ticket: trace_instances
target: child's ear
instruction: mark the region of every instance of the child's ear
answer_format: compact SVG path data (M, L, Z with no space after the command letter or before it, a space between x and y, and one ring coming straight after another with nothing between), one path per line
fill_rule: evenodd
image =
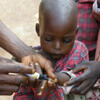
M37 22L35 27L36 29L36 31L38 36L40 36L39 31L39 24Z

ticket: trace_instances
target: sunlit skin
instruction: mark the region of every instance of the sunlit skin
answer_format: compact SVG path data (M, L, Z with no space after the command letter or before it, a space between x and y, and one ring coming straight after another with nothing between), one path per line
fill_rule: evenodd
M55 0L52 4L52 1L47 0L43 0L43 2L40 6L39 15L39 24L36 24L36 31L39 37L40 37L40 41L41 47L42 49L38 52L41 54L45 57L52 62L53 66L55 66L56 62L60 59L66 55L68 55L72 49L77 31L77 12L75 4L73 0L69 2L69 1L65 0L63 4L62 1L58 0ZM50 82L49 86L49 90L53 85L53 89L55 84L57 82L57 84L62 85L63 85L63 83L68 81L70 78L70 76L63 73L56 72L55 75L58 81L54 81ZM41 91L43 92L44 90L47 83L44 79L39 88L38 89L40 94L42 95ZM55 7L56 4L56 8L55 9L51 9ZM65 1L67 3L67 7L65 3ZM24 58L24 62L26 61ZM73 4L73 8L72 6ZM42 88L43 86L44 88Z
M40 24L36 24L36 30L37 32L40 37L40 41L42 50L39 52L53 63L53 67L56 63L56 61L60 59L66 55L68 55L72 49L74 43L77 30L76 22L77 22L75 17L71 16L71 14L70 14L62 19L61 16L60 16L55 19L55 15L49 14L47 13L43 15L40 23L42 24L38 25ZM62 84L70 79L70 77L69 76L62 73L63 74L59 73L55 73L55 75L58 80L57 84L62 85L64 85ZM49 86L50 87L51 87L55 85L53 81L48 84ZM41 91L44 91L44 90L41 90L41 87L40 89L40 93L41 95ZM42 84L41 86L45 85L41 83Z
M55 60L57 60L61 58L70 53L71 50L73 46L75 38L76 32L76 22L74 18L73 20L71 16L65 18L67 19L65 21L61 21L60 19L60 26L58 23L58 19L54 20L52 16L46 15L45 17L45 15L41 18L43 18L41 24L42 22L42 26L37 25L38 28L36 29L40 29L36 31L40 33L38 33L40 37L40 41L42 49L45 53Z

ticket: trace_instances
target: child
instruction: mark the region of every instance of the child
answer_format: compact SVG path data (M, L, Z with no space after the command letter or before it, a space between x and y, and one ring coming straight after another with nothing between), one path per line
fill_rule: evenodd
M40 35L41 50L40 48L39 53L43 55L52 62L54 69L55 72L59 72L57 76L58 76L57 78L59 79L59 75L64 72L66 72L69 70L73 69L77 64L88 61L88 51L84 44L80 42L75 40L75 38L77 31L77 7L74 1L75 0L42 0L39 11L39 24L36 25L36 30L38 34L39 37ZM57 85L54 89L50 90L49 89L45 90L42 96L37 96L37 89L33 88L21 87L20 91L14 95L14 100L64 100L63 90L58 88ZM65 73L68 80L72 77L68 74L68 75ZM61 84L64 79L64 76L62 80L61 78L59 84L60 82Z

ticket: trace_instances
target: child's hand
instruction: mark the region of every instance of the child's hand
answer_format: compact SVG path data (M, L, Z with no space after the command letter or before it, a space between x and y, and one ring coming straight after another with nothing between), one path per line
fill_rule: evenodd
M46 89L50 89L51 90L55 88L57 81L57 79L54 79L54 80L50 78L49 77L49 81L45 80L42 80L40 85L38 89L38 95L41 96Z
M58 81L57 78L53 79L49 78L49 80L47 84L49 90L50 89L54 89L55 88Z
M24 58L22 62L26 65L28 65L34 69L33 74L35 71L38 72L39 74L43 74L42 71L42 70L37 62L36 64L35 62L35 66L33 63L31 57L33 56L27 56L29 57L25 57L25 60ZM28 78L28 82L27 86L34 88L38 88L39 87L40 81L33 78L34 77L27 76Z
M55 78L54 71L53 70L52 63L41 55L37 53L37 54L27 56L22 58L22 63L24 63L26 65L31 65L34 69L34 73L35 71L35 63L38 63L40 66L40 68L44 69L49 77L53 79Z

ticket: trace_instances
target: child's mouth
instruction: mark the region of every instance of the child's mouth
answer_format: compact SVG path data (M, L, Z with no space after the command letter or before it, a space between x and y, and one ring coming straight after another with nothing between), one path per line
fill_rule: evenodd
M59 59L63 57L63 55L61 54L52 54L52 58L55 59Z

